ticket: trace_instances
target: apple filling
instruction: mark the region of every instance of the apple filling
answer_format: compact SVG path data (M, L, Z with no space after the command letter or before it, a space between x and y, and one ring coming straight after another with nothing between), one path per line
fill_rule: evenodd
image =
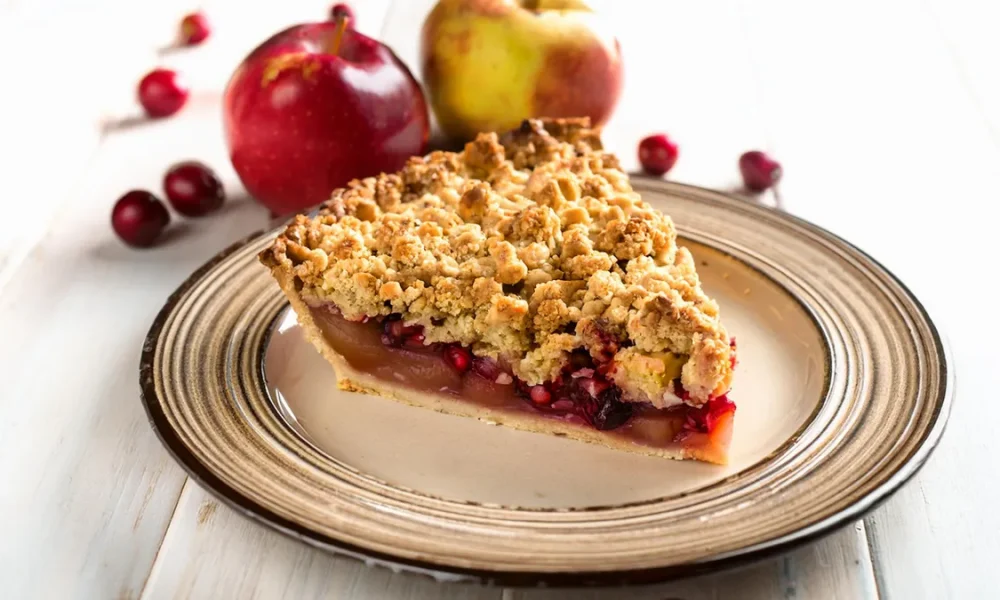
M661 409L646 403L630 402L623 399L623 391L607 376L615 363L608 361L597 365L585 350L573 351L561 376L542 385L530 385L514 376L507 366L490 358L475 356L468 348L455 344L426 344L422 327L407 325L397 316L355 322L344 319L334 305L310 306L310 313L328 344L355 369L383 381L431 394L443 394L479 406L508 413L529 413L587 428L596 429L640 445L667 450L679 450L690 456L713 462L724 462L735 406L725 395L714 398L700 407L681 404ZM688 395L681 385L678 371L673 378L673 394L684 400Z

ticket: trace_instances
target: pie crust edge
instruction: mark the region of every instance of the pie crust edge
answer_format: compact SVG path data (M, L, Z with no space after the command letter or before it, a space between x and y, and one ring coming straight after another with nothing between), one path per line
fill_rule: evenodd
M696 448L680 445L670 448L659 448L635 443L610 433L548 418L543 415L517 415L476 405L467 401L424 392L382 380L353 368L344 357L330 346L312 317L309 307L295 286L294 275L282 268L273 268L271 272L288 299L297 316L306 338L334 369L339 389L383 397L415 407L463 417L470 417L486 423L505 426L517 430L545 434L588 443L630 453L679 460L693 459L718 464L725 464L719 457ZM731 416L730 421L718 425L724 435L731 435Z

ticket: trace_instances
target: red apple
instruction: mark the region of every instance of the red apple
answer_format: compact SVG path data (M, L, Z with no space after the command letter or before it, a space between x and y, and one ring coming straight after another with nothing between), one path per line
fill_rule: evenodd
M455 138L468 139L481 131L502 131L515 128L523 119L531 117L589 117L596 126L609 120L623 86L623 64L618 41L608 29L606 17L595 12L582 0L439 0L423 25L421 41L421 67L430 102L444 132Z
M247 56L228 82L224 98L224 127L232 164L249 193L278 216L293 213L324 201L335 188L345 185L349 180L398 170L410 156L424 153L429 132L427 109L420 87L409 71L388 47L346 26L346 20L292 26L267 40Z

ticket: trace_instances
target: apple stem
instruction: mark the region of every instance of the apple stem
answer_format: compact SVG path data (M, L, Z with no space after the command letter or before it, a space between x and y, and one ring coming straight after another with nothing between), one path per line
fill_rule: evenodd
M540 3L540 0L524 0L522 3L522 7L527 10L533 11L537 10Z
M330 53L337 56L347 27L350 20L348 16L340 15L335 22L336 26L336 30L330 45Z

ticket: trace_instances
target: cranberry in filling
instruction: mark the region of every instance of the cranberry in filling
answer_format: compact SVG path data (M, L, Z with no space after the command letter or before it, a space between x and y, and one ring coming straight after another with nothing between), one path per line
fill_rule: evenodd
M540 412L562 416L574 413L597 430L612 430L621 427L632 417L635 405L622 401L622 391L602 375L592 361L588 353L578 351L573 353L565 371L560 378L542 385L529 386L525 382L517 380L519 395Z
M420 391L448 394L485 407L513 412L532 412L603 431L611 431L636 443L659 447L681 444L685 447L702 444L708 447L719 445L710 439L723 422L727 432L735 406L723 395L698 408L683 405L666 409L623 401L622 390L606 377L612 356L602 357L598 365L585 350L574 351L560 377L542 385L530 385L514 376L506 366L487 357L475 356L468 348L455 344L426 344L422 326L407 326L398 316L352 322L344 319L334 306L311 307L312 316L329 344L356 369L383 380L404 385ZM678 380L674 382L676 394L683 399L688 395Z

